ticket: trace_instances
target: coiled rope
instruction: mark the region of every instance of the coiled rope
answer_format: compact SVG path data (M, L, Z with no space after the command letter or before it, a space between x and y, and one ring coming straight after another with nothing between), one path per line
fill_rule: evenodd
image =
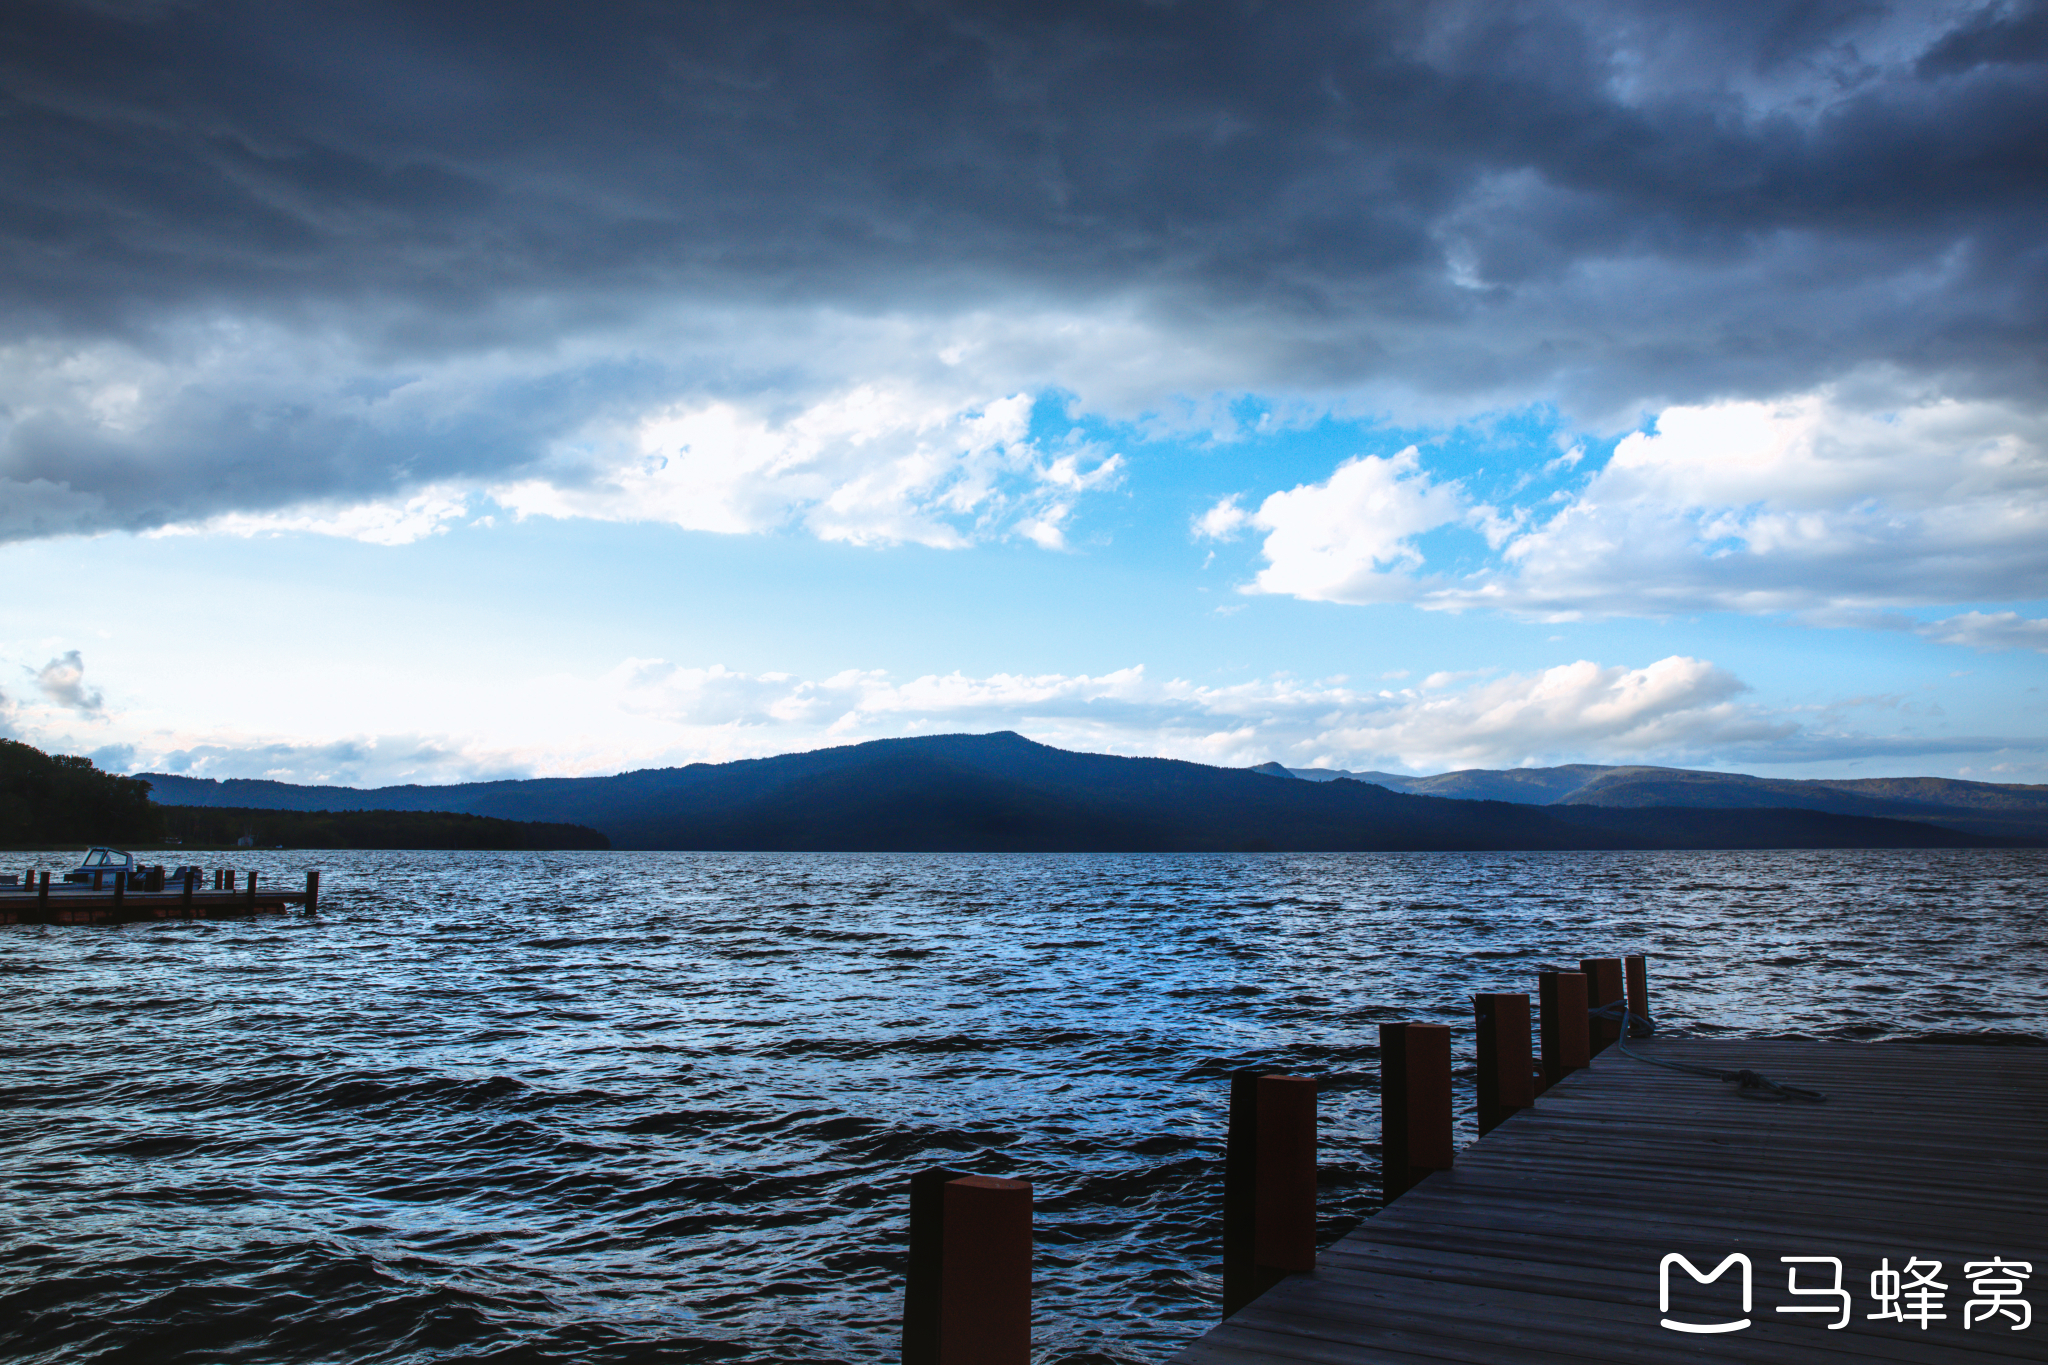
M1647 1038L1655 1036L1655 1025L1649 1018L1628 1011L1624 1000L1617 1001L1589 1010L1589 1017L1623 1024L1622 1036L1615 1044L1623 1054L1637 1061L1686 1073L1709 1077L1739 1086L1738 1094L1749 1099L1780 1102L1795 1100L1818 1103L1827 1100L1826 1093L1781 1083L1750 1069L1727 1070L1644 1055L1630 1050L1626 1045L1628 1037Z

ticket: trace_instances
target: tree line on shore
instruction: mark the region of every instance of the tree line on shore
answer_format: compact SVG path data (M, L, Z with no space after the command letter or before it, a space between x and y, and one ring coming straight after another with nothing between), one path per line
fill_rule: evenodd
M254 846L329 849L508 850L535 849L604 850L611 846L605 835L583 826L557 822L531 822L448 812L372 810L312 811L163 806L151 801L148 781L104 772L83 756L51 755L18 741L0 739L0 846L47 847L75 844L145 845L171 841L194 846L234 846L246 837Z

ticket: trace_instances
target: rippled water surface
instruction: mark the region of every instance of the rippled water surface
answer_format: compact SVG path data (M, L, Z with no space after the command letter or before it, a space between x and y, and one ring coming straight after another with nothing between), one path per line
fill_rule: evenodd
M319 916L102 928L0 927L7 1000L0 1081L0 1351L30 1361L883 1361L895 1358L908 1173L933 1163L1034 1181L1037 1201L1037 1339L1042 1362L1155 1361L1215 1321L1224 1078L1237 1065L1269 1062L1324 1078L1322 1232L1331 1238L1377 1206L1376 1023L1410 1017L1468 1027L1473 990L1531 990L1538 963L1645 951L1659 1021L1678 1031L1865 1039L1976 1030L2048 1033L2048 854L2029 852L1914 853L1093 856L273 853L253 861L269 883L325 868Z

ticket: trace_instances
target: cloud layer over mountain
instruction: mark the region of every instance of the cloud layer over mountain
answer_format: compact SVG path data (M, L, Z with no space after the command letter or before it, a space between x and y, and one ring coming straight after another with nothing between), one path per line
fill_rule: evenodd
M74 652L47 669L40 701L0 699L0 732L50 749L85 752L110 768L349 785L600 774L632 768L758 757L897 735L1020 730L1046 743L1081 751L1176 757L1232 767L1279 760L1288 765L1414 771L1531 765L1564 761L1763 764L1980 755L1980 773L1997 781L2012 741L1958 732L1937 716L1911 715L1908 733L1874 734L1857 724L1860 709L1896 710L1897 698L1866 698L1818 713L1758 703L1740 677L1707 660L1672 655L1640 667L1577 662L1525 673L1439 674L1416 680L1301 679L1278 674L1226 686L1152 675L1138 665L1102 674L892 676L880 670L848 670L822 679L630 658L596 676L565 674L516 680L464 702L461 723L433 733L348 734L304 740L226 728L166 727L146 709L127 710L86 689L83 661Z

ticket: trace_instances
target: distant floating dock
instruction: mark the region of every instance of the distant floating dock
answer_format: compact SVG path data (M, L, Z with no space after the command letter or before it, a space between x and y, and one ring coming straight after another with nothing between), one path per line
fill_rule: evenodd
M1610 1047L1392 1202L1318 1257L1313 1272L1288 1276L1172 1359L1180 1365L1422 1365L1596 1362L1636 1365L1723 1360L1761 1364L2048 1361L2048 1048L1656 1038L1627 1043L1641 1055L1725 1071L1756 1069L1781 1082L1826 1091L1826 1103L1749 1099L1732 1085L1647 1064Z
M256 914L286 913L293 904L314 912L318 908L320 873L308 871L304 890L265 886L259 889L253 871L245 876L223 871L210 877L211 885L201 889L198 878L170 881L161 889L136 889L145 878L103 877L101 886L55 881L45 872L29 886L0 886L0 925L37 924L117 924L163 920L231 918Z

